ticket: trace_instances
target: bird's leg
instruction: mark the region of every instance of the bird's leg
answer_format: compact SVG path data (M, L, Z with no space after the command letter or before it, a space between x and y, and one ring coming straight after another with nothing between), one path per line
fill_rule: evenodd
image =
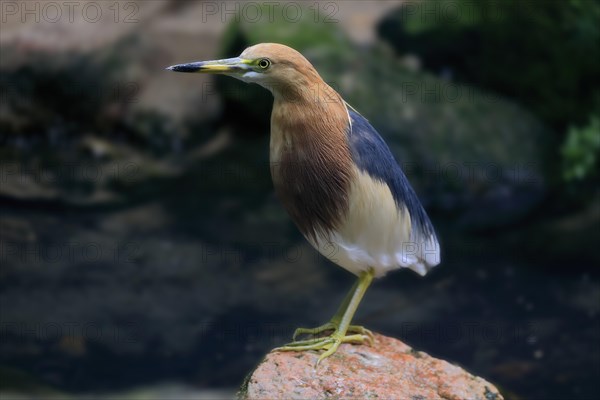
M326 350L318 359L317 364L325 358L335 353L341 343L356 343L361 344L365 342L372 343L372 333L364 328L350 325L352 319L364 294L371 283L373 278L373 270L369 270L360 276L350 293L346 296L339 309L329 323L317 328L310 330L301 330L300 333L319 333L328 330L333 330L332 335L306 340L293 342L285 346L277 348L274 350L285 351ZM355 334L347 335L348 332Z
M292 340L297 343L309 343L315 340L307 340L297 341L296 338L301 335L307 334L315 336L323 332L336 330L339 326L343 316L359 284L360 279L357 279L350 290L346 295L344 299L338 308L338 309L330 321L320 326L313 328L297 328L294 333ZM368 336L371 343L373 340L373 335L371 331L361 326L353 325L349 325L347 332L350 333L354 333Z

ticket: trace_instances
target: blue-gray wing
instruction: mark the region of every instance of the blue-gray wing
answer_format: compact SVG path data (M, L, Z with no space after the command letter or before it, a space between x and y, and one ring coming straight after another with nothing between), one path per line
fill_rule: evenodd
M431 240L437 248L437 238L431 222L409 182L384 140L368 121L352 108L348 107L351 124L348 135L349 145L353 160L360 170L367 173L370 177L386 184L389 188L399 209L406 207L411 217L412 231L415 239ZM432 266L440 262L438 256L438 262L427 262Z

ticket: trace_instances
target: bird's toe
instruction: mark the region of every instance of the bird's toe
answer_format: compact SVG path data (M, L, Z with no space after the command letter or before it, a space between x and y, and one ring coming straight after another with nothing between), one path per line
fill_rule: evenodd
M314 336L319 334L330 330L333 331L338 328L338 324L330 321L330 322L324 324L320 326L313 328L297 328L294 333L292 339L295 343L297 337L301 335L312 335Z

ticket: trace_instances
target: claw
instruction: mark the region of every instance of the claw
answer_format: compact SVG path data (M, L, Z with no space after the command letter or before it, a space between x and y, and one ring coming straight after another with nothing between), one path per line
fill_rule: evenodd
M336 324L332 322L328 322L328 323L322 325L318 327L312 328L297 328L294 333L292 339L294 341L296 341L296 339L299 335L308 334L312 335L316 335L325 331L332 330L334 330L338 328L338 324Z
M293 342L284 346L275 348L274 351L296 351L317 350L321 350L329 347L329 345L333 343L334 339L328 338L323 339L315 339L313 343L303 343L301 344L297 342Z
M331 345L317 360L316 365L315 363L315 368L317 368L320 362L326 358L330 356L336 352L338 348L341 343L341 339L334 339L333 343Z
M339 328L339 324L331 321L318 327L312 328L297 328L294 332L292 338L293 342L297 342L297 337L301 335L307 334L315 336L323 332L331 330L335 331ZM361 326L355 325L350 325L347 330L347 333L351 333L363 335L367 336L369 344L374 344L374 336L372 332L368 329Z
M368 329L361 326L355 325L350 325L347 331L348 332L349 332L366 336L368 341L371 346L374 342L374 336L372 332Z
M372 337L367 334L358 334L346 335L336 330L334 333L329 336L293 342L281 347L275 348L274 351L295 351L318 350L326 350L318 359L315 366L318 366L321 361L335 353L340 345L340 344L345 343L362 344L366 342L371 345L373 341Z

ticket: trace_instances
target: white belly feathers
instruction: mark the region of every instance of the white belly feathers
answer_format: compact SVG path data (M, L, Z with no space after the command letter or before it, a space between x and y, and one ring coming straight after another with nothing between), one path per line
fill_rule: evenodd
M371 268L375 270L375 276L380 277L393 269L408 268L422 275L426 274L429 269L440 262L440 250L435 236L426 236L413 227L410 216L405 208L398 207L388 186L384 183L372 178L367 174L355 168L356 178L350 191L350 203L346 218L340 227L329 236L319 235L315 241L308 239L317 250L332 261L356 275Z

